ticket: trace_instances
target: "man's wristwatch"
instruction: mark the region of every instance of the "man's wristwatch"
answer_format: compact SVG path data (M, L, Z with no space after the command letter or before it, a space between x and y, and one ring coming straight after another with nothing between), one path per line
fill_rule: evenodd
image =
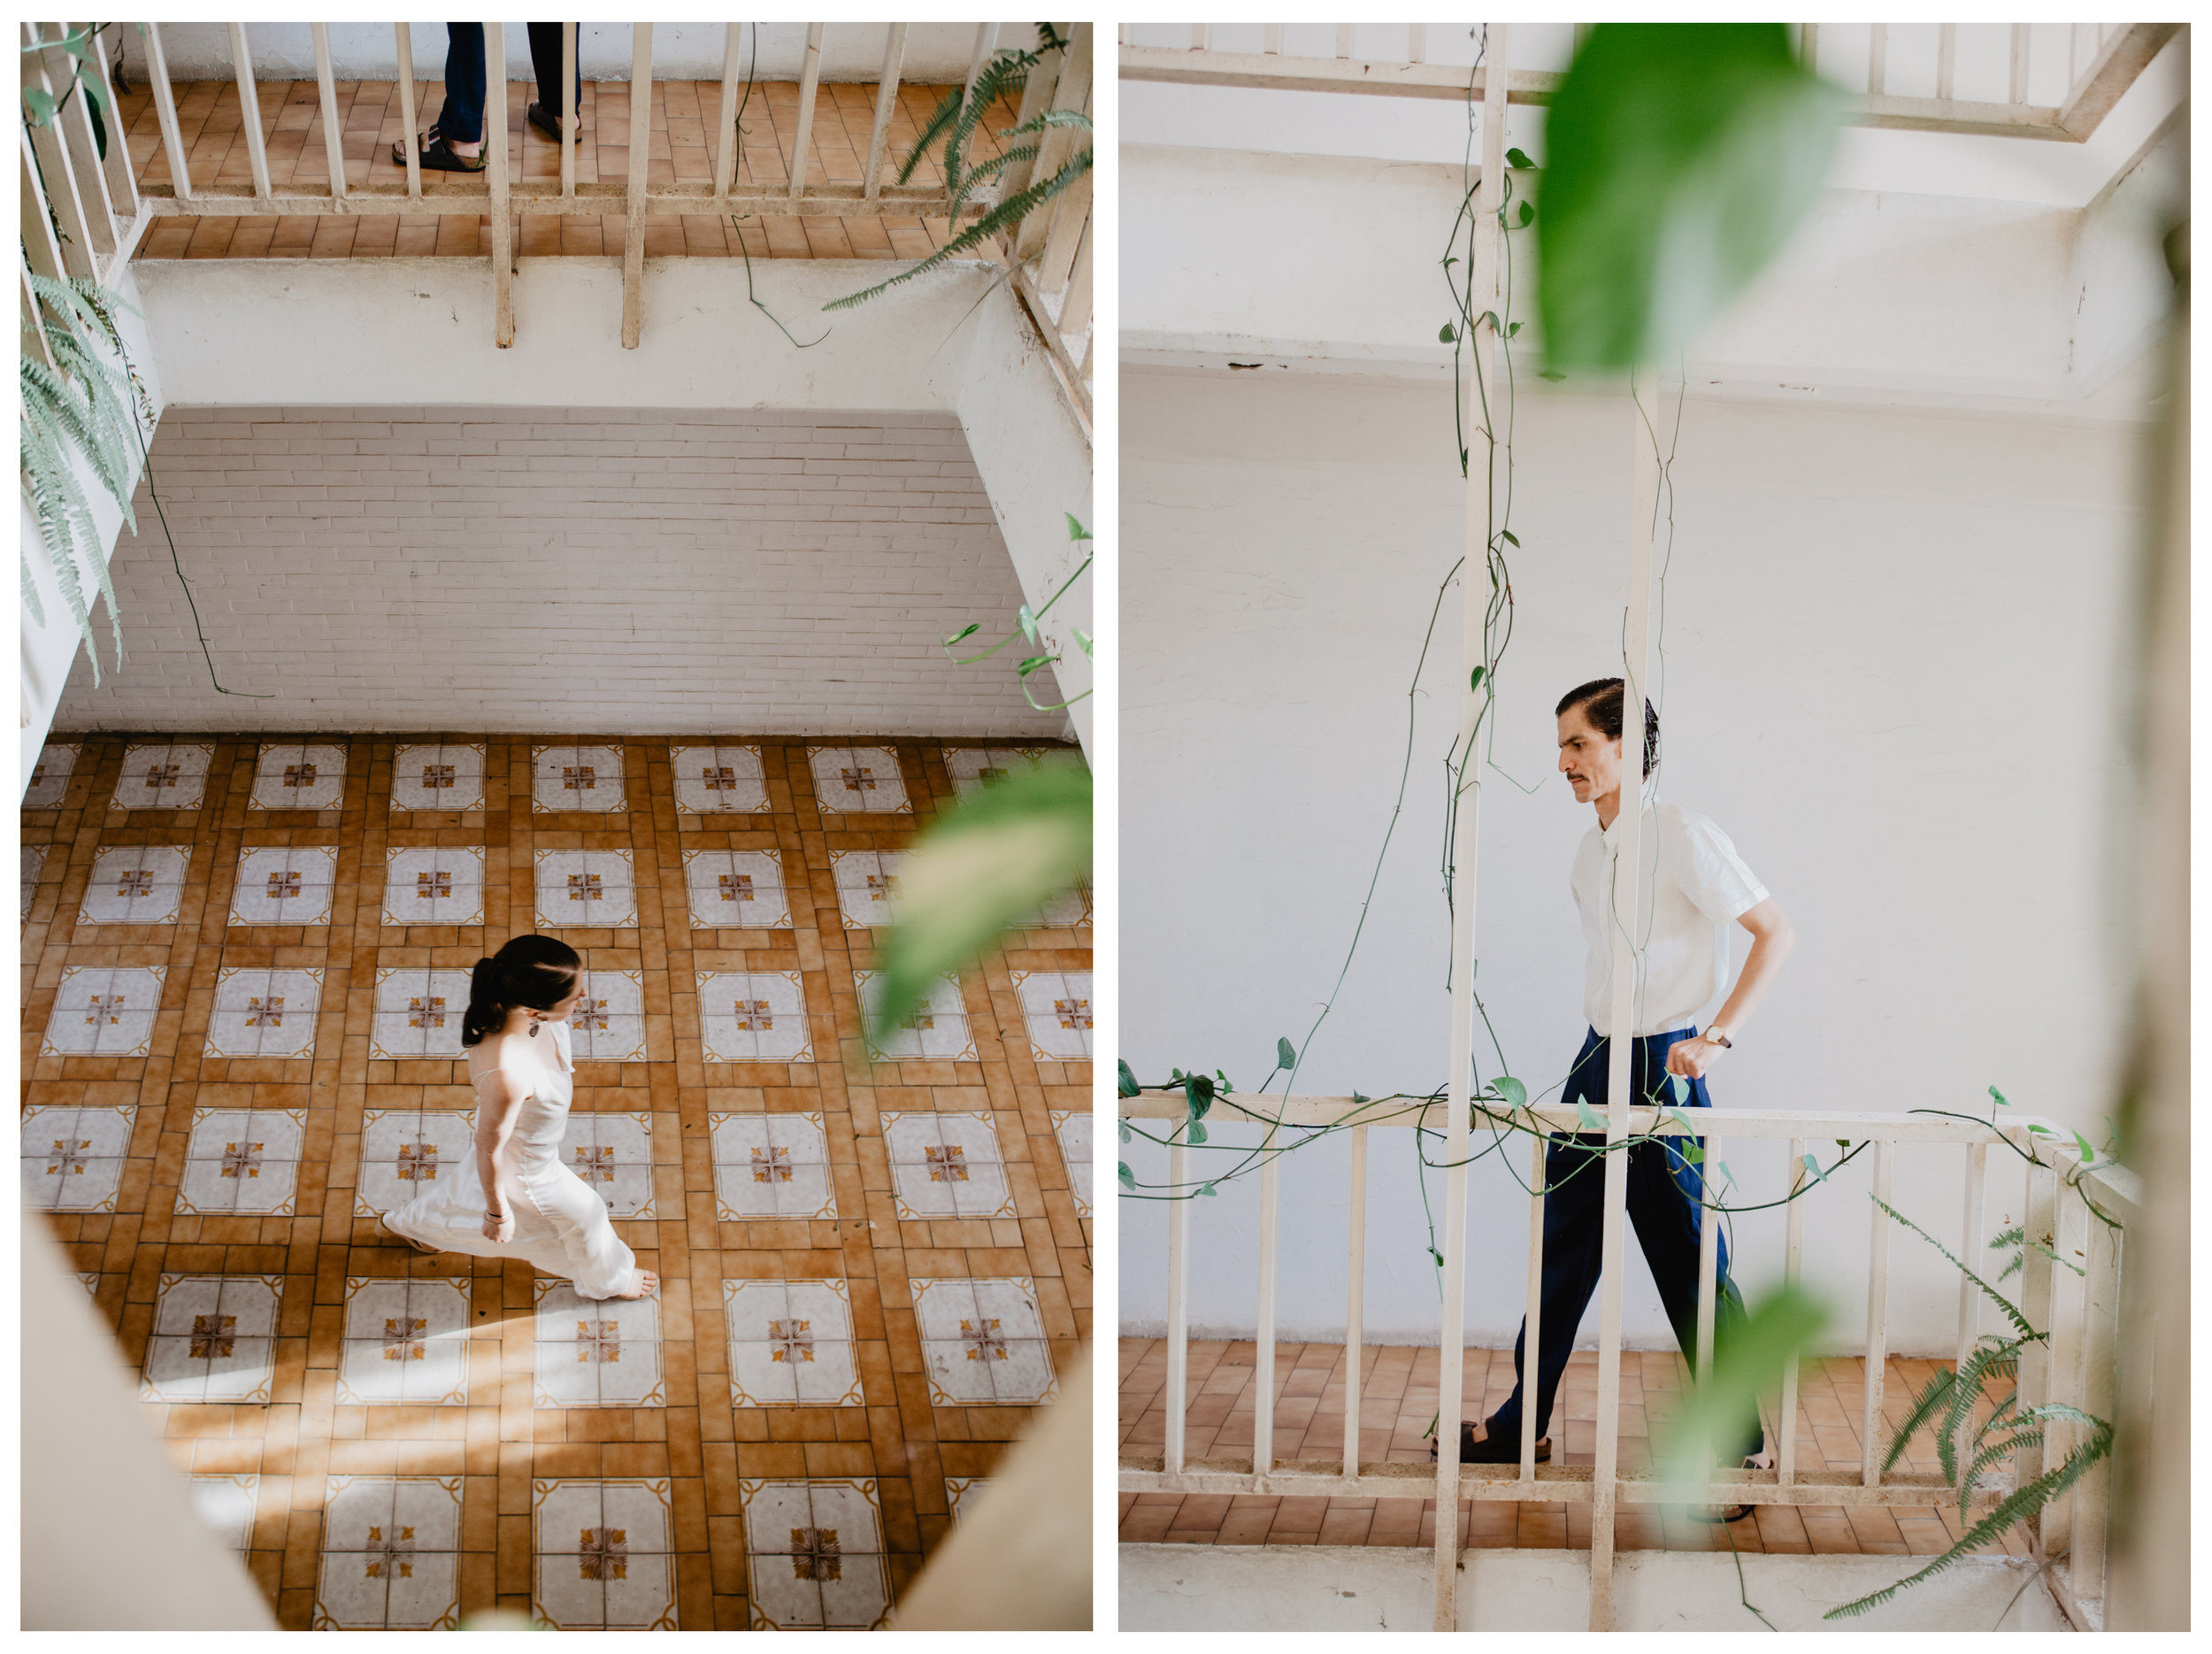
M1727 1036L1725 1028L1720 1025L1712 1025L1705 1029L1700 1037L1709 1042L1718 1045L1725 1049L1732 1049L1732 1042Z

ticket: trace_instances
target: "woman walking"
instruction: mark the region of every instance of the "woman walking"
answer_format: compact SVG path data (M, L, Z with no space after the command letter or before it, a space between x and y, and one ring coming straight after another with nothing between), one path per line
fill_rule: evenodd
M657 1290L657 1276L637 1266L633 1251L615 1235L605 1203L559 1160L572 1100L573 1061L567 1019L582 995L581 958L553 937L516 936L475 967L462 1033L477 1101L476 1152L461 1173L380 1219L382 1226L421 1251L526 1259L544 1273L568 1278L579 1296L589 1299L643 1297Z

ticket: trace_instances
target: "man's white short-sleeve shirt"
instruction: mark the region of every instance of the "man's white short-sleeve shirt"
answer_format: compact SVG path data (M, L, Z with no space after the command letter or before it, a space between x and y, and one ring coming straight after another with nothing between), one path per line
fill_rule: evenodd
M1726 927L1769 895L1725 835L1707 817L1671 804L1653 804L1647 796L1643 807L1644 863L1647 886L1640 907L1650 915L1644 951L1644 988L1634 1026L1638 1037L1688 1027L1716 996L1725 979L1730 957ZM1610 1033L1614 873L1625 819L1617 815L1609 829L1591 828L1577 850L1571 881L1586 944L1586 1012L1590 1026L1602 1035Z

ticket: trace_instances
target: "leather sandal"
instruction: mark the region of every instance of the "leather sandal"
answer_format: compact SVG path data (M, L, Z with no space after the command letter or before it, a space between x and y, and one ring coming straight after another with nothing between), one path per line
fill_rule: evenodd
M1750 1516L1755 1507L1747 1502L1732 1506L1717 1506L1694 1509L1690 1512L1692 1519L1709 1524L1734 1523ZM1757 1461L1764 1455L1751 1455L1741 1458L1740 1468L1748 1471L1773 1469L1771 1463L1763 1465Z
M431 142L440 135L435 126L418 135L416 145L418 154L427 149ZM394 142L391 151L392 158L395 164L404 166L406 160L404 140Z
M453 151L443 135L434 132L426 135L419 153L419 165L424 171L441 170L472 173L484 170L487 163L481 150L476 157L463 157ZM395 160L404 165L403 144L395 143Z
M1463 1421L1461 1426L1459 1461L1463 1464L1519 1464L1521 1456L1517 1435L1506 1442L1486 1435L1479 1441L1474 1435L1476 1427L1474 1421ZM1535 1444L1534 1459L1536 1463L1548 1463L1551 1455L1551 1444L1548 1436L1539 1439ZM1436 1458L1436 1443L1431 1442L1431 1459Z
M534 127L557 142L560 141L561 135L558 116L547 109L541 102L534 100L528 105L526 112L527 124Z

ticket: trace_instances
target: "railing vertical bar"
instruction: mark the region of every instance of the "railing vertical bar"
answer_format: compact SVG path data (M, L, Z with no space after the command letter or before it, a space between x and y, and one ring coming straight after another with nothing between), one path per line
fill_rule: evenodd
M1361 1421L1364 1239L1369 1126L1363 1124L1352 1127L1348 1305L1346 1347L1344 1473L1348 1478L1359 1474L1359 1439Z
M794 144L789 194L794 200L803 196L819 78L824 23L809 23Z
M1348 60L1352 57L1353 37L1353 26L1348 22L1337 27L1335 57L1340 60Z
M1950 101L1954 95L1957 28L1955 24L1939 25L1936 96L1939 101Z
M511 348L515 335L513 224L510 211L511 195L508 149L508 83L506 79L504 24L486 21L483 27L486 74L486 90L482 136L489 178L491 234L491 260L495 283L495 343L499 348Z
M726 42L714 158L714 195L718 198L727 197L733 182L738 142L737 113L742 81L740 74L743 26L736 21L726 24Z
M1548 1139L1540 1128L1532 1131L1528 1250L1522 1367L1518 1375L1523 1396L1520 1480L1533 1482L1537 1435L1535 1403L1541 1334L1544 1215ZM1563 1451L1555 1457L1563 1461Z
M128 142L121 135L119 112L113 123L119 130L111 133L103 166L111 204L124 218L136 217L142 207L132 171ZM86 72L93 77L109 111L119 112L107 54L96 39L86 61Z
M580 127L578 78L578 23L564 22L562 27L560 175L561 191L565 203L574 199L576 162ZM730 121L726 119L726 144ZM726 107L729 93L726 83L725 97ZM726 82L729 70L726 65Z
M396 66L402 119L402 140L406 168L408 194L411 199L421 198L421 174L418 140L418 110L410 24L395 24Z
M24 121L27 145L26 174L35 184L26 198L26 211L41 197L35 181L43 180L45 196L59 222L58 252L65 275L98 280L88 216L58 127L52 125L35 125ZM42 52L31 51L21 58L24 85L52 94ZM25 45L35 45L40 38L37 25L27 22L21 26Z
M1714 1193L1707 1187L1701 1192L1695 1342L1694 1374L1701 1380L1710 1373L1713 1355L1717 1312L1719 1227ZM1719 1155L1720 1138L1703 1138L1701 1169L1716 1165Z
M2016 24L2011 27L2008 104L2016 107L2026 104L2029 79L2030 25Z
M1049 107L1055 112L1085 112L1091 101L1094 25L1078 21L1070 27L1070 43L1059 72ZM1077 130L1067 127L1048 127L1039 138L1039 152L1030 174L1030 181L1049 178L1060 169L1081 142ZM1013 238L1017 260L1026 261L1043 246L1048 232L1047 214L1033 213L1018 227ZM1080 185L1071 185L1055 205L1063 212L1073 210L1071 199Z
M2085 1386L2081 1362L2085 1342L2084 1335L2088 1212L2079 1191L2066 1185L2062 1179L2058 1190L2054 1247L2062 1261L2054 1266L2052 1312L2047 1325L2053 1382L2050 1399L2079 1408L2083 1404ZM2042 1538L2047 1551L2056 1556L2070 1548L2076 1496L2071 1489L2045 1509ZM2045 1423L2045 1450L2047 1463L2062 1463L2078 1438L2078 1428L2067 1419L2053 1419Z
M1882 1433L1886 1354L1886 1310L1890 1226L1889 1215L1877 1207L1872 1210L1863 1418L1863 1482L1869 1488L1878 1486L1884 1453ZM1893 1142L1886 1139L1877 1142L1873 1191L1875 1199L1886 1204L1893 1203Z
M1038 53L1041 62L1027 73L1015 123L1016 127L1027 126L1048 107L1059 77L1064 71L1067 53L1056 48ZM1000 177L1000 199L1009 198L1026 188L1033 175L1033 162L1025 160L1010 163Z
M342 142L342 129L339 121L334 71L326 22L314 22L310 25L315 56L319 100L324 131L330 191L334 200L344 198L347 188Z
M1458 1448L1464 1389L1464 1323L1471 1078L1472 1073L1474 940L1481 789L1479 782L1465 789L1454 819L1450 853L1454 892L1444 1148L1446 1172L1440 1354L1432 1618L1433 1630L1457 1629L1460 1468ZM1501 75L1485 90L1484 146L1471 279L1478 314L1494 310L1499 281L1505 80ZM1481 580L1463 581L1458 742L1470 747L1487 706L1491 673L1473 674L1472 665L1485 663L1487 593ZM1495 442L1485 442L1480 472L1470 463L1464 497L1463 553L1471 571L1487 555L1496 465ZM1477 382L1495 385L1496 340L1485 324L1472 340L1476 365L1463 393L1472 404ZM1507 50L1504 25L1498 25L1492 61L1502 62Z
M1792 1289L1797 1288L1801 1275L1806 1173L1803 1163L1806 1144L1802 1139L1791 1139L1787 1147L1791 1169L1791 1196L1786 1212L1785 1282ZM1798 1399L1801 1355L1793 1348L1785 1363L1778 1421L1778 1485L1790 1487L1795 1480Z
M1967 1151L1968 1161L1960 1257L1971 1269L1983 1251L1983 1212L1986 1181L1987 1143L1970 1144ZM1971 1281L1962 1278L1959 1288L1959 1317L1955 1372L1963 1369L1978 1342L1980 1290Z
M900 22L888 25L886 53L879 79L864 187L864 198L874 199L879 196L890 121L895 109L909 25Z
M999 24L993 22L986 22L979 25L970 67L964 81L964 102L972 95L976 83L994 52Z
M1191 27L1192 42L1191 50L1194 51L1206 51L1211 50L1211 30L1210 25L1197 24Z
M1187 1286L1191 1201L1187 1196L1189 1150L1178 1134L1169 1149L1167 1366L1165 1411L1164 1469L1171 1474L1181 1474L1186 1459L1188 1350Z
M39 185L39 168L34 154L28 122L22 128L20 209L22 244L27 270L50 280L62 280L73 273L65 259L64 250L43 204L44 198ZM44 336L42 319L39 324L42 340Z
M2052 1328L2055 1265L2041 1247L2055 1245L2057 1233L2057 1174L2047 1163L2028 1167L2024 1229L2026 1241L2019 1304L2031 1323L2047 1333ZM2030 1342L2021 1350L2018 1371L2019 1408L2024 1412L2054 1400L2051 1351L2048 1338ZM2041 1474L2052 1459L2046 1447L2032 1443L2020 1448L2015 1458L2015 1487L2024 1487ZM2024 1524L2029 1535L2040 1544L2042 1536L2040 1511L2029 1512Z
M1281 55L1283 38L1283 25L1277 23L1264 24L1263 44L1263 55L1277 56Z
M1425 24L1416 23L1409 26L1409 63L1418 64L1425 62L1426 44L1426 28Z
M27 260L19 262L19 272L21 304L19 314L19 337L22 354L50 368L55 365L51 347L44 327L40 304L30 284L31 268ZM24 194L27 210L35 202L36 193L34 188Z
M62 150L73 175L91 237L91 250L96 258L111 256L120 245L123 233L118 222L91 125L88 102L81 96L60 102L55 119ZM62 99L72 60L59 47L58 41L67 36L69 23L56 22L57 40L45 42L45 50L25 60L27 73L32 62L42 61L48 72L43 81L58 100Z
M1254 1383L1254 1475L1266 1476L1273 1463L1273 1430L1280 1153L1269 1151L1262 1163L1256 1342Z
M2119 1235L2093 1217L2089 1226L2082 1403L2084 1411L2099 1419L2113 1419L2118 1350L2118 1313L2122 1249ZM2071 1590L2077 1600L2103 1598L2109 1519L2110 1467L2108 1459L2092 1466L2077 1484L2069 1570Z
M1081 238L1074 264L1070 272L1058 323L1063 338L1082 337L1090 327L1093 297L1092 277L1092 258L1094 241L1091 216L1087 212Z
M1091 177L1087 173L1070 184L1053 204L1054 214L1036 275L1039 292L1048 296L1057 295L1065 288L1079 246L1086 238L1092 214Z
M1882 96L1886 89L1886 70L1887 27L1886 24L1875 23L1870 26L1870 48L1868 72L1868 92L1870 96Z
M626 350L638 348L641 327L641 294L646 201L651 136L652 23L641 21L633 24L633 54L626 188L622 344ZM810 76L818 59L818 24L810 47Z
M242 127L246 142L257 199L267 204L273 193L265 143L244 23L233 21L227 25L241 108Z
M187 158L157 22L147 22L145 38L148 73L170 172L173 189L180 201L193 198Z

